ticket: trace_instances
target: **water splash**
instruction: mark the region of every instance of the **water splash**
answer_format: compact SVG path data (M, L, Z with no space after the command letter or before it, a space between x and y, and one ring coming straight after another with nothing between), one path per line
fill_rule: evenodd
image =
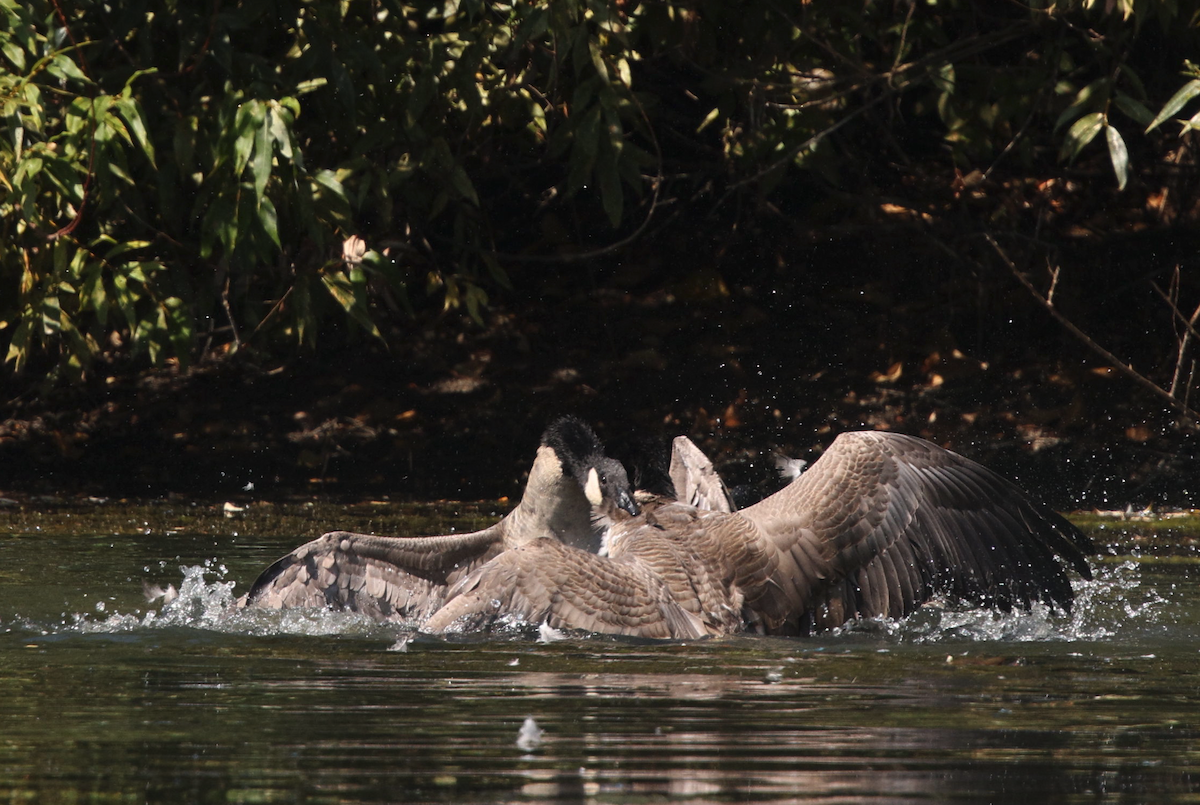
M1070 615L1038 603L1028 612L1021 610L1006 613L984 608L964 609L930 604L905 620L874 619L856 622L834 631L831 636L871 636L897 642L930 643L957 641L986 642L1081 641L1103 640L1168 625L1171 615L1170 602L1156 588L1143 582L1141 565L1133 560L1119 564L1098 566L1093 580L1074 582L1076 599ZM210 559L202 565L180 567L182 578L175 598L149 610L124 613L103 607L69 616L58 626L34 631L108 634L179 628L255 636L284 635L384 638L393 641L393 651L406 651L413 630L397 624L380 623L355 612L314 609L286 609L238 608L234 581L226 581L227 568ZM512 623L492 637L531 637L530 623Z
M878 634L898 642L935 643L945 641L997 642L1096 641L1159 626L1169 611L1169 601L1154 588L1143 584L1140 563L1129 561L1116 565L1103 565L1097 568L1093 580L1074 581L1075 602L1069 615L1039 602L1027 612L1021 609L1005 612L988 608L956 608L935 602L904 620L874 619L847 625L834 634Z
M186 628L232 634L262 636L282 634L312 636L342 635L360 637L395 637L402 629L394 625L381 623L359 613L319 609L285 609L239 608L234 591L235 582L225 580L226 568L209 561L202 565L181 567L182 576L177 595L159 608L134 614L115 613L102 618L87 613L77 613L71 617L67 630L86 634L122 633L161 629Z

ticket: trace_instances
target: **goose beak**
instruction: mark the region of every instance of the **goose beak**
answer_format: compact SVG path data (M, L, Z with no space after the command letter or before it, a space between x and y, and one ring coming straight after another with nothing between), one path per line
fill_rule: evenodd
M621 490L616 497L615 502L618 507L633 516L640 515L640 508L631 495L627 491Z

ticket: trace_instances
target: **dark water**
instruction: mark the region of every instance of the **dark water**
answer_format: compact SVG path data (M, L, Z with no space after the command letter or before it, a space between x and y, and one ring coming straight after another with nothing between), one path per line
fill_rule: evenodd
M262 507L239 519L224 519L219 510L186 506L59 508L0 511L0 802L893 802L1156 802L1200 800L1200 623L1193 547L1166 548L1172 538L1139 542L1137 528L1100 538L1118 543L1097 564L1097 580L1081 584L1075 613L1011 616L933 610L899 625L879 623L810 640L736 639L657 644L593 638L543 644L527 640L442 642L332 613L234 613L231 601L269 560L332 525L396 532L439 531L452 523L422 510L411 524L387 508L321 509ZM181 597L163 610L145 603L142 582L180 585Z

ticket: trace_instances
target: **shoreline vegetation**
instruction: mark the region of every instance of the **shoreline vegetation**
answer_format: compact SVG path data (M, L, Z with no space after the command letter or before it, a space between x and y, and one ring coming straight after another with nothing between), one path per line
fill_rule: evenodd
M614 454L633 462L651 440L690 435L734 486L772 486L772 452L810 460L842 430L880 427L921 436L985 464L1060 510L1190 509L1200 474L1200 416L1196 409L1200 268L1200 6L1196 2L846 3L818 0L790 10L777 3L391 2L264 0L200 8L159 0L129 5L0 1L0 496L232 499L249 490L268 498L492 499L514 495L545 423L568 412L593 423Z

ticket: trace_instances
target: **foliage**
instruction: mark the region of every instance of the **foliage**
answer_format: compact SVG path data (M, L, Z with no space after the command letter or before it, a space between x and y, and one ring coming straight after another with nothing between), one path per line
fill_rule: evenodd
M1044 170L1047 152L1067 163L1086 157L1100 133L1120 189L1166 146L1162 124L1189 110L1200 91L1200 71L1182 58L1196 43L1197 4L1077 1L1003 5L989 11L965 0L895 4L724 2L635 3L564 0L512 3L477 0L247 0L234 4L149 0L112 4L83 0L0 0L0 243L0 343L14 372L41 358L53 377L81 378L99 354L144 354L154 363L189 360L213 348L313 346L330 327L387 338L381 325L430 296L479 318L492 289L509 287L509 269L531 258L578 258L590 242L625 243L642 232L667 197L685 202L786 193L795 166L834 186L854 186L888 159L949 159L959 171L990 170L1006 158L1020 170ZM1199 115L1180 121L1182 131L1200 127Z

